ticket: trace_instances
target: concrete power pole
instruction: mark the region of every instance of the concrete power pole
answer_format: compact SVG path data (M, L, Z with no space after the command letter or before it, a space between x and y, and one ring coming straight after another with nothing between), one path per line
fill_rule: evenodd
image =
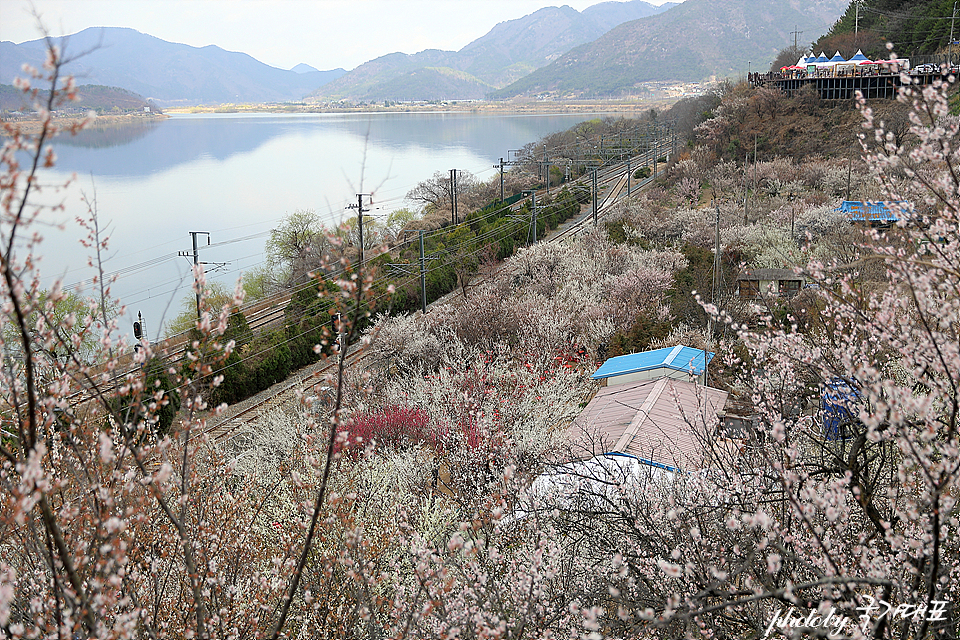
M356 208L358 211L359 260L360 268L362 269L364 265L364 254L363 231L363 215L367 210L364 209L362 203L362 198L365 196L370 196L373 194L357 194L357 205L350 205L346 208L351 209Z
M190 231L189 233L192 238L192 254L188 252L182 251L178 252L178 256L183 257L192 257L195 271L198 265L203 264L199 262L197 235L206 235L208 240L207 244L210 245L210 236L209 232L202 232ZM198 321L201 316L200 310L201 302L201 294L198 289L196 292L196 309Z
M803 31L799 31L797 26L795 26L795 31L790 33L795 37L794 49L798 49L798 36L803 33Z
M454 225L458 224L458 210L457 175L458 169L450 169L450 187L451 209L451 221Z
M598 223L598 192L597 178L598 168L594 167L592 170L592 202L594 226L596 227Z
M954 25L956 16L957 8L957 2L954 2L953 11L951 18L951 29L948 59L947 63L948 67L947 71L949 72L949 67L952 66L952 51L954 39Z
M499 160L499 165L500 187L500 202L503 203L504 199L504 159L501 157Z
M419 251L420 273L421 294L422 306L422 314L425 315L427 311L426 292L426 282L425 284L426 271L425 267L426 261L424 250L424 230L419 230Z
M536 197L536 191L531 191L531 206L532 224L532 228L533 244L537 244L537 220Z

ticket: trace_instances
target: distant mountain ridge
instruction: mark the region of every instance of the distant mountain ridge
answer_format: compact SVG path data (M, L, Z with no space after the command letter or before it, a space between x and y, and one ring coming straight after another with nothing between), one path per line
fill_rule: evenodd
M82 113L88 110L93 110L100 114L142 112L148 109L153 112L159 111L156 104L131 91L121 88L87 84L80 86L77 92L77 101L64 106L69 110L77 111ZM33 110L33 101L27 99L23 92L10 85L0 85L0 109L8 111ZM40 98L41 103L47 94L43 92Z
M183 44L171 43L129 28L101 27L86 29L67 38L66 51L67 55L90 51L72 63L70 69L79 84L94 84L121 87L139 94L162 105L245 102L281 102L299 100L325 83L346 73L344 69L302 72L278 69L260 62L245 53L230 52L213 45L198 48ZM7 41L0 42L0 82L7 83L20 74L24 62L40 68L45 56L45 41L41 39L18 44Z
M392 53L367 62L311 94L310 98L320 101L349 100L353 101L479 99L491 91L509 84L552 61L573 47L596 39L615 25L625 21L658 14L678 5L670 2L658 7L641 0L631 0L627 2L604 2L579 12L568 6L543 8L524 17L499 23L486 34L456 52L431 49L414 54ZM442 81L432 85L428 80L429 76Z
M778 51L794 44L794 30L817 35L826 32L837 20L848 4L848 0L688 0L667 12L621 24L594 41L572 49L550 63L491 95L500 99L522 96L544 95L561 98L616 96L634 92L641 83L653 81L701 82L713 76L721 78L746 73L751 66L754 71L765 70Z
M792 45L796 33L824 34L845 10L848 0L686 0L681 4L667 3L658 7L641 0L622 2L605 1L579 12L568 6L546 7L524 17L499 23L486 34L455 52L429 49L413 54L393 53L368 61L349 72L339 69L322 72L302 63L287 71L264 64L244 53L228 52L216 46L195 47L168 42L128 28L90 28L66 38L67 55L88 52L69 66L79 83L121 87L163 107L203 104L309 101L330 102L432 101L543 96L565 99L643 95L651 81L695 82L744 74L752 60L754 71L766 68L780 50ZM43 39L24 43L0 42L0 84L10 82L26 63L40 67L45 55Z
M290 70L300 74L314 72L319 72L319 70L309 65L303 63L299 63Z

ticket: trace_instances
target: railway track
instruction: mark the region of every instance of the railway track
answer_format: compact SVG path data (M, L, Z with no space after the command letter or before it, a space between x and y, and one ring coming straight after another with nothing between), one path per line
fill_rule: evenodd
M308 373L297 375L294 380L281 383L264 393L264 397L241 410L215 422L208 422L206 428L195 437L208 436L216 442L226 442L264 415L301 397L309 395L322 380L325 375L335 370L337 361L331 360L313 369ZM598 192L601 187L607 191L598 203L597 220L607 215L615 203L624 197L629 179L625 162L598 173ZM544 242L561 242L581 232L593 222L593 211L588 210L571 223L546 238ZM354 366L366 357L365 352L358 348L347 354L345 366ZM459 289L430 304L442 304L463 296ZM636 188L642 188L657 178L661 173L637 182ZM501 267L487 277L492 278L513 266L505 262ZM522 202L511 205L511 210L516 211L522 207ZM656 148L647 153L654 154L663 153L663 148ZM636 157L631 159L631 164L636 161Z
M308 372L301 372L289 379L261 393L262 397L236 412L229 412L222 417L208 418L203 429L191 436L191 440L207 437L218 443L225 443L242 431L243 427L256 422L264 415L298 400L302 397L333 403L332 387L326 386L325 377L336 372L338 359L331 357L307 368ZM364 350L356 346L345 355L345 367L355 366L367 356Z
M208 417L204 427L191 436L191 441L207 436L216 442L227 442L247 425L254 423L266 414L303 396L309 397L326 375L336 370L337 360L329 358L325 361L308 367L308 372L299 374L261 393L260 399L237 411L227 410L226 415ZM596 216L597 222L609 212L613 204L623 197L630 177L627 169L628 161L597 169L597 193L604 191L603 199L598 199ZM291 298L290 293L284 293L240 308L251 330L256 331L272 326L282 321ZM580 233L595 219L592 208L545 238L544 242L561 242ZM161 343L158 350L166 359L179 360L184 356L189 341L185 333ZM629 159L629 164L634 167L651 164L665 153L669 145L659 144ZM137 369L131 357L128 366L113 374L101 389L119 388L130 373ZM345 366L354 366L366 357L362 349L355 348L346 354ZM94 397L86 390L81 390L72 395L72 403L81 404ZM430 304L445 303L463 295L459 289ZM506 263L486 277L494 277L513 266ZM659 174L637 182L636 189L641 188L657 178ZM511 205L511 211L518 211L525 204L521 201ZM583 185L584 177L575 182Z

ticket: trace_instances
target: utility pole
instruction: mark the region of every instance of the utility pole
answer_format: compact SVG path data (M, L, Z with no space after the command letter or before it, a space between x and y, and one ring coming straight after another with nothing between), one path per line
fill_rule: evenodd
M428 256L425 253L425 231L419 230L419 269L418 267L420 283L421 305L422 314L426 314L427 310L426 273L426 262L437 258L439 254L435 253ZM416 275L415 267L408 263L386 263L386 267L397 270L409 275Z
M952 50L954 39L954 25L956 16L957 8L957 2L954 2L953 12L951 18L951 28L949 49L948 58L948 67L947 71L949 72L952 65Z
M719 268L720 266L720 252L721 248L720 241L720 211L719 202L716 200L715 233L715 250L713 276L711 299L711 303L716 305L717 301L720 278Z
M628 157L626 161L627 169L627 196L630 197L631 195L631 180L632 176L631 169L631 159Z
M533 244L537 244L537 220L536 197L536 191L530 191L531 199L531 205L532 227Z
M592 167L592 201L594 225L596 227L598 223L598 207L597 203L598 195L597 177L598 169L597 167Z
M757 134L755 134L754 156L753 161L753 178L751 181L749 186L756 190L757 178Z
M189 231L192 238L192 254L188 252L182 251L178 252L178 257L190 257L192 256L195 274L197 265L204 264L199 261L197 238L198 235L206 235L208 240L207 245L210 246L210 236L209 232L203 232ZM201 316L200 310L201 302L201 294L196 284L196 275L195 275L196 301L196 305L197 319L199 320Z
M364 253L363 230L363 215L367 210L364 209L362 203L362 198L365 196L370 196L373 194L357 194L357 205L350 205L346 208L351 209L356 208L358 211L358 228L359 250L359 263L361 270L364 265Z
M425 277L426 273L425 265L426 261L424 250L424 230L419 230L419 250L420 272L421 295L422 305L422 314L425 315L427 310Z
M457 190L456 185L457 169L450 169L450 186L451 208L451 221L455 226L457 223Z
M794 37L795 42L794 45L794 49L798 49L798 36L803 33L803 31L799 31L797 26L795 24L795 31L790 33L795 36Z
M712 286L711 293L711 303L718 308L717 302L720 278L720 211L719 202L715 200L716 209L715 226L715 244ZM704 351L704 387L708 386L708 373L707 350L705 346ZM713 319L708 314L707 335L707 341L712 340L713 330Z
M744 170L744 225L746 225L748 220L748 193L749 185L748 174L749 168L748 164L749 160L749 153L745 153Z
M500 191L500 201L502 205L504 198L504 159L501 157L499 160ZM497 164L493 167L496 168Z

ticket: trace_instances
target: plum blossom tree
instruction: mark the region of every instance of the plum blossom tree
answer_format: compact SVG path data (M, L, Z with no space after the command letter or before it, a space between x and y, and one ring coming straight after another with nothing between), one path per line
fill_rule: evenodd
M912 104L912 133L919 143L906 150L895 136L874 125L870 108L862 105L873 150L863 147L888 200L903 201L900 223L890 230L873 230L857 241L858 259L852 264L836 259L811 261L805 270L820 286L821 320L812 331L774 321L754 329L734 325L749 353L740 383L750 389L758 426L755 434L731 447L715 425L695 417L705 461L702 472L677 475L665 483L639 484L623 477L615 496L593 489L585 506L566 509L559 525L590 541L583 553L620 554L621 571L609 573L612 587L604 621L613 636L769 637L771 633L872 638L957 638L960 628L955 606L959 582L960 448L958 389L960 382L960 187L956 124L943 118L948 111L945 85L906 90L900 98ZM884 285L863 286L863 268L874 263L884 266Z
M955 603L960 585L960 429L960 186L956 120L948 120L944 85L908 93L915 147L877 127L865 105L870 163L889 200L904 201L898 226L849 237L857 251L832 257L811 250L806 272L819 284L816 322L770 317L746 328L723 316L745 349L730 349L725 363L752 401L757 429L733 435L701 411L687 417L703 456L700 468L664 473L588 464L573 472L576 491L527 492L539 472L561 458L560 437L591 389L586 381L596 343L629 325L632 308L657 305L686 260L674 250L613 243L601 228L570 245L532 247L516 256L502 277L478 286L463 306L440 305L424 317L383 319L366 335L376 367L350 376L341 362L329 383L335 398L326 409L276 416L222 448L203 435L199 383L235 345L221 344L228 318L206 307L179 382L187 407L183 420L165 437L150 432L150 420L170 398L116 358L125 346L105 312L109 282L85 310L60 319L74 334L52 330L52 305L65 295L57 285L42 296L31 233L43 211L30 205L39 165L55 159L48 147L54 102L73 93L69 80L60 92L61 54L51 45L47 66L33 77L52 83L35 136L9 125L0 186L0 349L17 348L20 368L4 363L0 415L0 632L7 638L221 638L338 637L440 638L675 637L732 638L838 633L855 638L952 638L960 633ZM337 283L353 311L346 343L353 342L370 278L354 272ZM96 367L76 356L74 340L97 335ZM805 234L833 234L836 226L813 210ZM119 392L139 408L121 415L110 401ZM362 433L386 446L351 447L350 438ZM105 246L93 221L88 242L95 252ZM662 343L701 338L685 329ZM51 363L36 347L68 355Z
M49 210L32 203L43 185L39 169L56 161L48 142L58 131L83 127L83 122L63 127L51 116L60 103L75 98L75 83L61 74L68 61L57 44L48 39L44 69L26 69L30 79L16 82L19 89L38 106L37 130L6 122L0 166L0 350L5 356L0 375L0 545L0 634L8 638L276 637L304 624L311 614L301 580L327 493L337 421L316 433L314 473L301 491L308 505L288 513L290 525L279 531L263 523L270 514L261 508L270 492L234 473L235 465L205 434L200 384L233 349L233 343L219 340L227 326L227 310L214 314L205 299L196 326L199 337L188 346L184 368L169 370L185 400L181 420L165 435L157 435L152 426L172 400L163 386L147 386L148 372L141 366L157 354L150 345L130 357L124 338L118 338L109 282L97 276L94 296L81 308L64 315L57 313L69 296L57 282L47 292L40 289L38 225L48 222ZM93 213L81 221L90 233L84 242L97 266L108 246ZM342 283L347 296L362 295L365 280L359 277ZM356 313L347 324L347 341L356 338ZM206 290L202 269L196 274L198 293ZM230 307L243 301L239 286ZM32 84L45 83L50 89L42 94Z

